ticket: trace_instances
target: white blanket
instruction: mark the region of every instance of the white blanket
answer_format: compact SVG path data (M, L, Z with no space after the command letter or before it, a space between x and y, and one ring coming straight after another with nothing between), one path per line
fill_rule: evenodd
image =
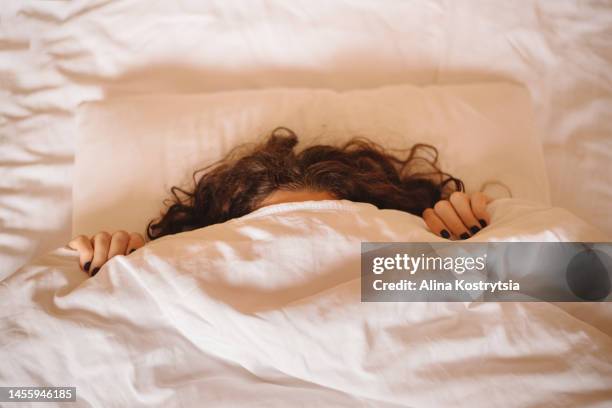
M440 241L425 229L422 219L409 214L346 201L323 201L274 205L227 223L159 239L126 257L120 256L109 261L94 278L89 279L78 269L76 253L62 248L13 274L0 287L0 386L17 385L77 386L78 406L130 407L149 406L400 406L441 407L605 406L612 398L612 364L611 315L609 304L589 304L572 314L550 303L360 303L360 242L365 241ZM508 199L491 203L492 224L472 240L477 241L519 240L524 241L602 241L606 238L568 212Z

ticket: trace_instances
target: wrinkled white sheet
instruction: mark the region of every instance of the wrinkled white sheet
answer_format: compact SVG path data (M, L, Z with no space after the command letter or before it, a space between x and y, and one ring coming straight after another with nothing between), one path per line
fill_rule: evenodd
M76 385L79 406L129 407L152 406L309 406L522 407L530 406L605 407L612 398L612 315L609 304L583 304L581 310L545 303L360 303L360 250L362 241L435 241L441 239L426 231L423 220L409 214L346 201L324 201L274 205L230 222L157 240L128 256L113 257L94 278L88 279L78 268L75 254L63 248L22 269L0 284L0 385ZM514 200L498 200L489 206L493 224L472 240L590 241L602 239L601 234L568 212Z
M0 9L0 270L6 276L33 256L64 244L70 237L72 169L75 136L73 115L79 103L129 93L188 93L276 86L350 89L402 83L435 84L511 80L524 84L531 92L543 138L553 203L567 208L611 233L612 174L608 168L612 154L611 7L609 2L572 0L511 2L480 0L452 1L432 0L413 2L366 0L360 1L183 1L153 2L146 0L43 1L3 0Z

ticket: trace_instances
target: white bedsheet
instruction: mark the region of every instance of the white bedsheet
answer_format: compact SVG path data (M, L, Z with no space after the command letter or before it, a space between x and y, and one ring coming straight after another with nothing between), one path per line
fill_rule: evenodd
M79 406L109 407L242 406L281 407L303 406L452 407L606 407L612 398L612 309L609 303L581 304L584 317L547 303L360 303L360 250L362 241L443 241L426 230L423 220L406 213L341 200L272 205L237 220L156 240L130 255L113 258L90 280L79 269L76 253L63 248L18 271L0 286L0 385L76 385ZM473 240L586 241L602 239L600 233L563 210L506 199L489 205L493 223ZM562 306L572 312L571 304Z
M504 1L435 1L411 2L366 0L360 1L209 1L153 2L146 0L69 2L5 0L0 8L0 276L5 276L35 255L67 242L70 234L72 170L74 150L74 112L79 103L125 93L183 92L187 93L275 86L351 89L403 83L436 84L481 81L489 79L513 80L529 87L542 131L553 204L566 207L612 234L609 204L612 199L612 174L608 168L612 156L611 3L576 0L524 1L519 5Z

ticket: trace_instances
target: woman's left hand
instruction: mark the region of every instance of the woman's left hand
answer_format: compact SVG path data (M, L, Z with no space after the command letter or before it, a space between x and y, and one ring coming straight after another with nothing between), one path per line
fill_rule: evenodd
M71 240L68 246L73 249L78 251L79 255L79 263L82 269L91 276L95 276L102 266L102 265L115 256L120 255L128 255L144 245L144 239L140 233L128 233L124 231L117 231L112 234L102 231L91 237L80 235Z
M422 215L427 225L431 231L440 236L447 239L467 239L474 235L487 226L490 222L490 217L486 209L487 204L492 200L483 193L475 193L470 196L463 192L453 192L448 200L442 200L436 203L433 208L429 208L424 211Z

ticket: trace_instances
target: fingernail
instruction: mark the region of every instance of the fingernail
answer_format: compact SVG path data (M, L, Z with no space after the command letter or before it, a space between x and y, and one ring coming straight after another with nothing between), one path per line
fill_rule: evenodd
M137 250L134 248L130 250L129 253L130 254L134 252L135 251Z
M91 261L89 261L85 263L83 267L86 272L90 272L89 271L91 265Z
M469 238L470 237L468 233L467 232L460 235L461 240L465 240Z
M445 229L443 229L440 233L441 237L446 238L444 239L449 239L450 237L450 233Z
M472 226L470 229L470 231L472 234L473 235L479 232L480 230L481 229L477 226Z
M483 219L479 219L479 222L482 228L485 228L487 225L486 221Z
M97 267L95 268L94 268L91 275L92 277L96 275L100 269L101 268Z

